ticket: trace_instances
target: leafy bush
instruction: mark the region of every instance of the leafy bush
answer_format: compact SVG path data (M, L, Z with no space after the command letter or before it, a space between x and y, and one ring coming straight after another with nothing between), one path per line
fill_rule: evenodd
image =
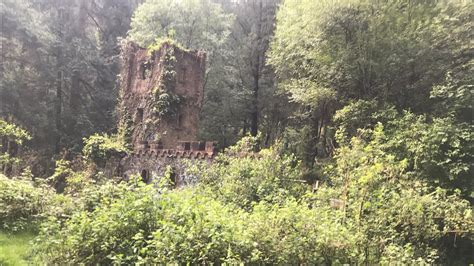
M422 178L413 175L409 172L410 160L406 159L400 160L394 155L386 151L387 137L383 128L380 123L374 130L366 130L361 133L367 141L357 137L352 138L348 145L343 146L337 150L336 161L328 170L333 186L322 189L325 193L336 197L344 202L345 219L352 224L361 235L358 243L365 252L361 262L372 263L387 262L420 263L432 263L442 261L450 254L460 258L467 258L461 245L455 246L444 241L455 235L459 239L463 239L467 242L472 241L472 233L470 228L474 226L472 218L472 212L469 202L461 198L458 192L453 193L438 187L433 187ZM328 199L320 197L319 201Z
M360 131L361 137L354 137L337 149L335 161L326 167L327 181L314 194L299 182L301 175L298 162L292 157L279 155L274 148L252 154L249 141L241 147L246 153L238 155L237 147L218 157L213 165L194 169L201 172L203 179L199 186L178 190L168 190L166 186L146 185L136 180L126 183L109 182L85 185L76 190L76 209L71 216L63 218L52 215L42 228L34 249L38 263L67 264L164 264L205 263L329 264L426 263L439 263L451 256L467 258L468 243L472 243L472 211L468 202L461 199L459 194L431 186L421 178L413 177L407 170L410 165L409 160L400 160L385 150L386 134L381 124L370 130ZM458 241L457 247L452 245L454 235Z
M123 143L124 142L117 137L112 137L105 134L101 135L99 134L95 134L87 138L83 139L85 144L83 149L83 153L85 157L100 166L104 165L107 159L113 156L119 156L122 154L127 154L128 150Z
M339 128L338 132L339 138L338 142L342 145L346 145L351 136L366 137L360 129L364 125L366 129L374 129L378 123L384 123L385 140L379 143L381 150L395 156L397 160L401 161L405 159L407 163L407 170L410 175L423 178L435 185L439 185L452 190L461 189L464 197L474 197L474 179L471 178L474 173L472 161L474 152L474 135L473 126L467 123L457 121L453 115L440 118L423 115L419 115L406 111L398 113L392 106L376 110L368 102L360 101L348 105L336 113L335 119Z
M14 141L19 144L22 144L23 141L31 139L31 135L25 130L13 124L7 122L1 119L0 120L0 137L7 137L11 140Z
M18 163L20 159L13 157L9 154L8 147L4 147L4 141L3 143L4 137L8 141L12 142L18 145L22 145L24 141L31 140L31 135L27 131L11 123L7 122L0 118L0 139L3 139L0 142L0 170L4 166Z
M291 201L275 205L263 202L255 206L255 211L251 213L226 205L194 189L156 192L156 188L149 185L130 186L119 184L120 196L103 201L92 211L78 211L65 223L55 219L51 219L43 225L40 237L36 240L35 253L39 262L65 264L121 264L200 263L247 262L270 263L325 262L328 257L332 261L348 261L349 253L346 247L354 247L349 232L335 222L342 216L328 216L319 210L313 210L306 205Z
M472 177L474 173L473 163L472 165L474 150L474 135L473 126L465 123L457 123L451 118L438 118L430 119L425 116L418 116L406 111L402 116L387 123L387 142L380 144L385 150L397 156L397 158L407 158L409 165L409 169L412 174L419 176L450 189L459 188L463 191L466 196L473 192L474 184Z
M7 231L19 231L27 229L34 229L40 220L46 216L46 211L51 201L54 192L49 189L41 187L40 188L36 187L29 181L14 179L16 180L10 179L0 174L0 228Z
M225 202L249 209L253 203L262 201L277 202L289 197L299 197L304 194L308 187L302 179L302 173L299 163L295 157L291 155L281 155L273 148L263 150L258 153L251 152L252 148L250 147L243 148L244 152L240 155L235 148L229 149L226 154L219 155L211 166L201 169L202 173L201 183L205 186L211 188L216 197ZM250 142L245 146L254 146ZM238 145L245 145L241 143Z
M209 198L193 194L188 190L172 193L164 191L161 195L151 186L138 185L132 186L121 184L117 188L120 192L117 198L110 197L106 200L102 200L94 211L78 211L64 224L56 219L52 219L44 225L36 246L35 251L39 259L52 263L84 263L88 264L119 263L184 262L188 261L203 262L217 261L221 256L225 256L228 246L227 240L223 236L231 237L232 230L226 230L226 223L231 221L231 216L227 217L229 210L222 205Z

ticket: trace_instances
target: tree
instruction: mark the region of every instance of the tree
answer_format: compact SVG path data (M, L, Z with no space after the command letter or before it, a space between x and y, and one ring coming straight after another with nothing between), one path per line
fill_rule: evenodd
M268 49L270 39L273 34L276 11L279 1L246 0L236 1L230 8L236 16L236 18L231 35L231 46L235 52L234 55L235 60L232 66L238 70L238 78L241 89L248 97L245 97L245 107L248 111L249 129L250 135L256 136L259 129L260 120L262 117L261 112L267 102L264 101L266 97L272 97L273 91L273 71L266 64L266 53Z
M357 1L343 0L330 2L322 1L305 1L287 0L281 7L277 17L277 27L268 61L274 66L282 88L293 100L301 105L301 119L308 125L309 137L305 143L309 143L311 154L307 159L310 166L314 160L314 155L323 156L327 139L324 135L331 123L335 111L351 100L376 100L376 102L393 104L397 109L408 109L418 112L432 112L428 97L432 86L440 82L446 71L465 60L466 48L470 34L466 23L469 19L467 14L472 10L472 4L461 1L443 2L401 2ZM454 39L449 32L456 34Z
M153 0L148 0L137 9L133 17L129 34L130 39L145 47L149 46L161 38L171 38L187 49L203 49L207 54L206 74L204 81L204 95L202 120L201 125L202 137L220 141L225 144L229 135L224 132L230 131L228 118L237 112L241 112L232 90L228 85L227 79L232 74L226 63L232 60L230 56L232 52L228 44L228 40L234 16L224 11L221 5L210 0L186 0L182 1L170 0L163 1Z
M15 125L0 119L0 169L3 173L7 175L11 174L13 165L18 164L19 160L18 156L19 154L19 146L23 144L23 142L31 139L31 135L25 130Z
M115 82L118 71L118 38L128 30L130 18L133 10L139 1L125 0L109 2L105 0L83 1L78 0L66 2L53 0L41 1L32 0L12 1L2 1L2 50L0 98L0 115L4 117L9 116L35 133L31 143L32 151L37 153L33 170L37 174L51 167L51 157L60 153L70 157L81 152L82 138L97 132L110 131L115 128L114 110L117 97Z

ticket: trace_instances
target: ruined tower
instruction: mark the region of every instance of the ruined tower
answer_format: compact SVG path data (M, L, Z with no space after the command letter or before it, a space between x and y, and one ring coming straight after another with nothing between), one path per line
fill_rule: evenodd
M214 153L214 143L197 141L199 114L201 110L203 95L203 87L205 70L206 54L201 51L189 51L166 42L153 49L148 50L130 42L124 48L122 55L120 120L122 128L133 151L132 154L123 159L121 163L122 172L125 176L136 173L141 174L143 178L147 180L154 175L160 175L168 165L179 168L180 158L201 159L210 159Z

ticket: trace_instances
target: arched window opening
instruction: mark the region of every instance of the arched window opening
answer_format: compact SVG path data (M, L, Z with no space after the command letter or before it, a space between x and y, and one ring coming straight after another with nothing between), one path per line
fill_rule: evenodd
M147 184L148 184L149 180L149 171L148 171L144 169L141 172L141 177L143 182Z
M191 149L191 143L189 142L185 142L184 145L184 150L188 151L189 150Z
M177 176L174 170L173 170L169 176L170 180L170 184L172 187L176 187L177 185Z

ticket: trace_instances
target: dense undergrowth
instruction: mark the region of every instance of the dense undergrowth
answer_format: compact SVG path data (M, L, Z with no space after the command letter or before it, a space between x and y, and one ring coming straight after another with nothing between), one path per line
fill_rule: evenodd
M1 177L0 204L7 206L1 214L2 227L11 230L25 228L27 223L37 228L38 236L34 242L30 256L35 263L62 264L82 264L229 263L326 264L357 263L439 263L458 258L461 263L469 263L473 223L470 203L462 199L459 191L435 187L422 178L413 177L409 171L409 160L398 158L382 149L386 131L379 125L373 130L366 130L363 137L354 138L338 149L334 161L323 168L327 180L315 190L302 181L303 174L298 161L292 156L282 154L277 146L249 156L236 155L236 151L244 151L249 155L251 139L245 139L237 146L220 155L211 167L195 165L187 171L200 173L202 182L194 187L173 189L162 179L157 178L155 184L145 185L139 179L123 182L103 179L86 171L78 171L59 165L67 183L63 194L55 194L44 185ZM334 205L335 201L343 203Z

